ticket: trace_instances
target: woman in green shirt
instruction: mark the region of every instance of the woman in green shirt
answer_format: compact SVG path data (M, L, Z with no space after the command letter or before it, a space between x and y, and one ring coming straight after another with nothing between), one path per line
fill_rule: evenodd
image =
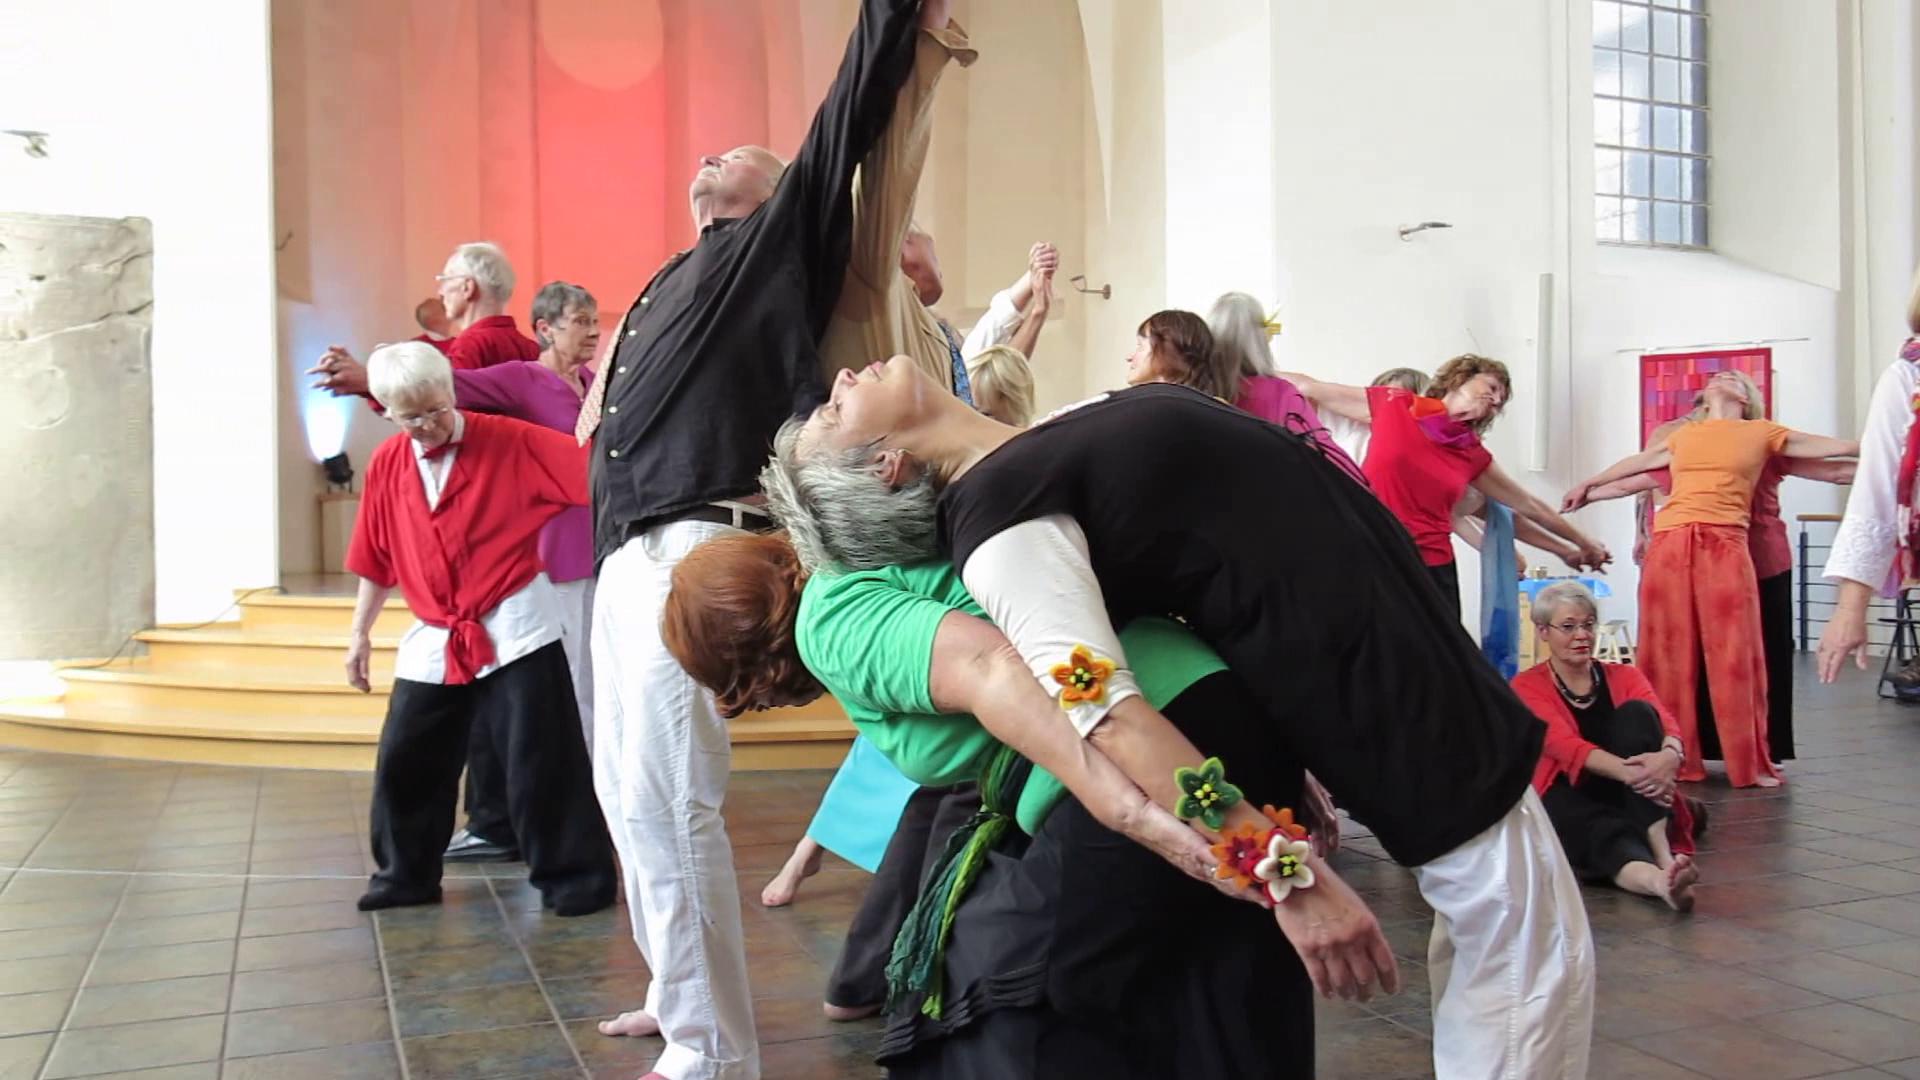
M978 661L1007 646L945 563L801 579L791 548L778 536L732 536L703 544L677 569L664 616L665 639L691 675L716 692L722 711L798 703L830 691L859 730L908 776L924 785L948 785L985 775L1019 829L1006 828L958 906L933 978L894 1004L878 1057L896 1076L917 1078L1220 1075L1284 1077L1312 1075L1312 994L1305 970L1262 907L1191 885L1162 858L1211 871L1211 854L1194 858L1188 829L1136 801L1087 807L1065 793L1066 785L1107 800L1113 766L1079 738L1015 747L1057 766L1070 784L1034 766L1023 784L1006 780L1002 742L954 705L987 694L1039 689L1017 663L1002 692ZM1251 801L1298 806L1302 773L1239 720L1256 706L1216 656L1175 622L1141 618L1121 631L1122 642L1145 697L1226 761ZM912 918L889 974L907 979ZM1352 895L1331 873L1316 865L1324 886ZM1121 824L1125 839L1099 823L1101 817ZM1354 897L1352 918L1373 919Z

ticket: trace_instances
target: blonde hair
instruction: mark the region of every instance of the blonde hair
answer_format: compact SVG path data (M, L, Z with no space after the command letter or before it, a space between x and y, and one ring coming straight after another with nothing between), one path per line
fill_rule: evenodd
M1743 418L1747 420L1765 419L1765 403L1761 392L1754 379L1745 372L1737 369L1726 369L1714 375L1728 375L1738 380L1742 385L1746 393L1746 400L1743 410ZM1704 406L1704 391L1695 399L1700 406Z
M1009 345L995 345L966 360L967 373L977 408L1006 423L1023 428L1031 424L1035 408L1035 386L1028 360L1019 350Z
M1396 387L1408 390L1418 396L1427 396L1427 390L1431 380L1428 375L1416 369L1405 367L1396 367L1381 372L1371 381L1370 386L1381 387Z

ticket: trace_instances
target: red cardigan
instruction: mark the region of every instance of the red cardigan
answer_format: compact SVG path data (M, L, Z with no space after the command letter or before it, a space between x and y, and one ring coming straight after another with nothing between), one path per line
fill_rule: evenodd
M571 435L501 417L463 412L464 429L437 507L429 509L409 435L397 432L374 451L369 463L355 529L346 558L346 570L384 587L400 586L414 615L427 624L448 629L446 683L465 684L495 659L494 646L480 619L535 578L543 569L536 545L543 524L566 507L589 504L587 453Z
M1583 738L1570 708L1558 691L1548 663L1544 661L1513 677L1511 685L1521 699L1548 727L1541 757L1534 774L1533 787L1542 793L1558 777L1565 775L1571 783L1578 780L1588 757L1598 747ZM1605 678L1614 706L1633 700L1645 701L1653 707L1668 735L1680 737L1678 725L1670 711L1659 701L1647 679L1635 668L1629 665L1603 664Z

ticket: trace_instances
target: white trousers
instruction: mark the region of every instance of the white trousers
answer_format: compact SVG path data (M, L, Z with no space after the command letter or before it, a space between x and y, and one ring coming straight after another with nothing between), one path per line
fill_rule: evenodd
M1429 950L1436 1076L1441 1080L1579 1080L1587 1074L1594 1010L1594 949L1578 885L1537 794L1530 788L1504 818L1470 841L1413 871L1420 891L1437 913Z
M652 1069L673 1080L758 1080L760 1064L748 982L739 892L721 808L730 766L730 735L710 696L683 671L664 646L659 625L674 566L702 541L734 530L717 524L677 521L636 536L603 561L598 581L591 640L595 682L593 761L595 788L622 865L634 936L653 976L643 1008L658 1021L667 1047Z
M580 580L554 584L553 588L560 598L561 616L561 640L567 660L585 741L590 754L593 746L593 669L590 642L596 579L591 576Z

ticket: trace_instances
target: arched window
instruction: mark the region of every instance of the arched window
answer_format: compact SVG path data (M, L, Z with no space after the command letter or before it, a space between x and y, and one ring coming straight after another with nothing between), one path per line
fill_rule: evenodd
M1709 247L1709 128L1706 0L1593 0L1593 94L1595 130L1596 234L1602 243L1701 248Z

